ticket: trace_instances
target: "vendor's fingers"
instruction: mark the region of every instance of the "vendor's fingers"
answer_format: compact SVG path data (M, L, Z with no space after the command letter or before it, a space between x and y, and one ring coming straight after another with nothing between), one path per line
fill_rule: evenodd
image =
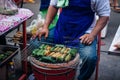
M91 42L89 39L85 39L83 42L83 44L89 45Z
M48 31L45 35L45 38L49 37L48 36Z
M88 45L89 45L93 42L90 40L89 40L85 43Z
M33 34L32 39L35 39L36 37L36 35L34 35Z
M94 36L93 38L90 34L86 34L80 37L81 43L88 45L89 45L93 42L94 38Z
M37 34L32 34L32 39L35 39L37 36Z
M89 39L89 37L85 37L81 38L81 41L80 42L84 44L89 45L93 42L91 41L93 40Z
M39 33L38 36L39 40L41 38L42 34L43 33Z
M87 36L84 40L84 44L88 44L90 40L89 39Z
M84 36L80 38L81 43L85 44L87 40L87 38L88 37Z
M84 43L85 37L86 36L81 36L80 38L80 42L83 43Z
M80 42L83 43L83 38L80 38Z
M90 45L92 42L94 40L88 37L86 39L86 44Z

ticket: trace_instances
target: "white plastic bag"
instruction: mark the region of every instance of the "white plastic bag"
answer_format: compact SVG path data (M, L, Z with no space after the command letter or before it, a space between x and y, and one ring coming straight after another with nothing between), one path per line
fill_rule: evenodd
M36 24L37 20L34 19L31 23L30 26L28 26L26 30L27 30L27 33L31 33L31 31L36 28L37 28Z
M0 0L0 14L9 15L13 15L18 12L18 8L14 1L15 0Z
M31 22L30 26L28 26L26 30L27 30L27 33L32 35L34 38L38 33L39 35L39 33L43 26L44 22L44 19L40 16L42 15L38 15L37 19L35 19Z
M45 19L43 18L42 18L41 14L38 14L36 26L39 28L42 28L44 24Z

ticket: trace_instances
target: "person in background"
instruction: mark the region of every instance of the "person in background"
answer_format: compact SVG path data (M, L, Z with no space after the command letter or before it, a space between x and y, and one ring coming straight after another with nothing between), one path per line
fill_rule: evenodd
M53 37L54 41L54 43L59 44L64 44L72 46L79 47L79 52L81 57L79 58L87 57L87 59L85 63L80 70L80 75L78 76L78 80L88 80L91 76L94 71L96 65L97 59L96 47L97 41L97 36L102 29L104 28L108 21L110 16L110 5L109 0L51 0L50 3L43 28L42 29L36 36L38 36L40 39L43 35L46 39L49 37ZM48 27L54 18L55 14L56 15L59 8L62 8L62 10L59 16L59 18L55 27L50 30L49 31ZM70 43L68 44L64 42L68 40L69 37L70 39L70 41L74 43ZM95 16L98 15L99 17L99 18L96 22Z

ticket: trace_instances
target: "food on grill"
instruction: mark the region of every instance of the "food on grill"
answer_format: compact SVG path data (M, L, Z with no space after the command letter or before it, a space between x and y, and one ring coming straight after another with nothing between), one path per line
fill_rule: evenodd
M45 50L44 55L47 56L51 53L50 52L49 50Z
M69 47L62 45L57 45L59 44L54 45L48 44L41 44L41 46L39 46L39 48L33 50L32 52L32 56L36 58L36 59L41 61L44 62L59 63L67 62L73 59L78 51L77 48Z
M66 48L64 48L59 52L63 53L64 53L64 52Z
M64 61L64 60L66 56L66 54L62 54L58 59L60 62Z
M57 61L55 59L49 56L45 56L39 59L39 60L44 62L51 63L55 63Z
M77 49L72 49L67 53L69 53L73 56L76 56L74 55L78 52Z
M68 54L65 58L65 60L66 62L70 61L71 57L71 54Z

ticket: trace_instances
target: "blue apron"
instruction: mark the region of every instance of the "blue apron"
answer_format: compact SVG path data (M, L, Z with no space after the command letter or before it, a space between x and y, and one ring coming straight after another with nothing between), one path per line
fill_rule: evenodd
M84 34L85 34L85 32L91 25L93 21L94 17L94 13L91 8L91 0L69 0L69 6L62 9L62 11L59 17L59 19L56 25L54 35L55 43L64 44L64 42L68 40L67 38L75 39L78 38Z

